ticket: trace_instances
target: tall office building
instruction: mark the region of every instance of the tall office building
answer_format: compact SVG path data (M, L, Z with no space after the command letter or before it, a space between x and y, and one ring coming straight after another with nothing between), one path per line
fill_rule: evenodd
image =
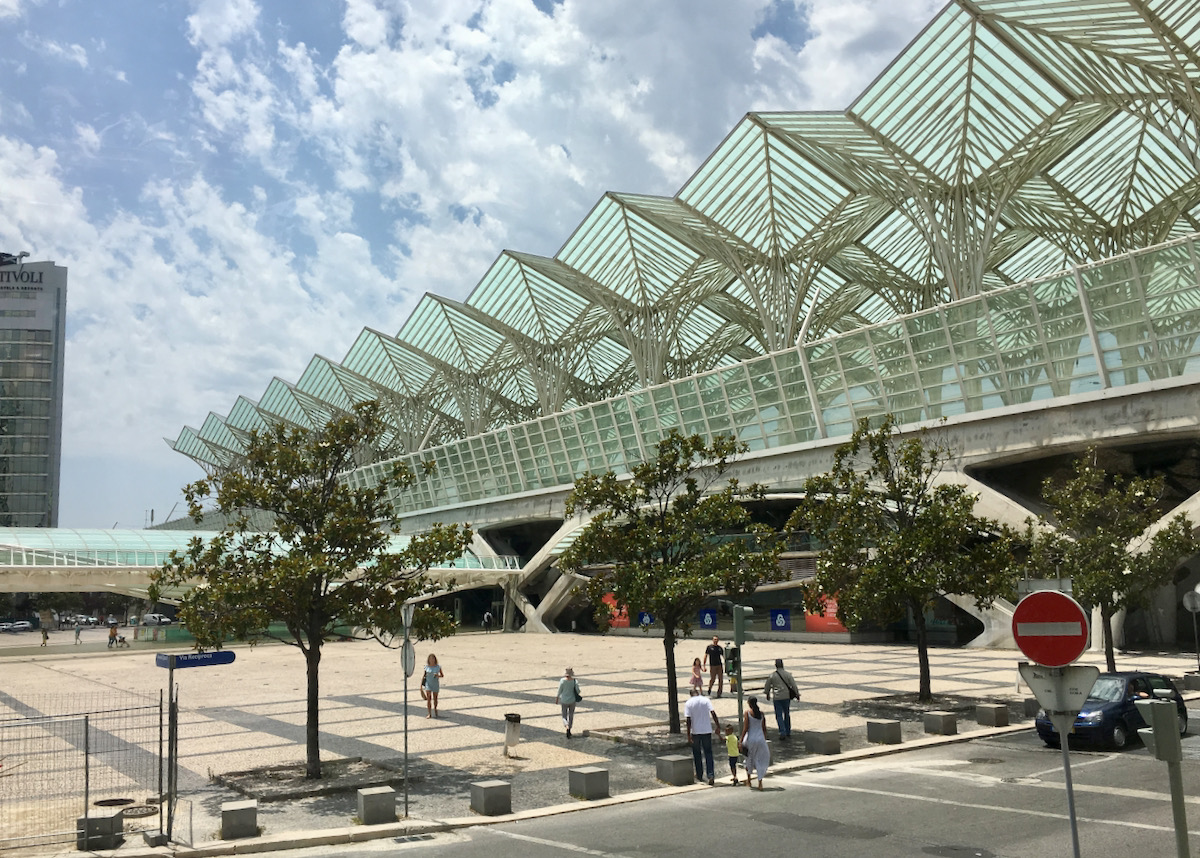
M67 269L50 262L25 262L25 254L15 255L0 253L0 526L56 527L58 522L58 500L60 479Z

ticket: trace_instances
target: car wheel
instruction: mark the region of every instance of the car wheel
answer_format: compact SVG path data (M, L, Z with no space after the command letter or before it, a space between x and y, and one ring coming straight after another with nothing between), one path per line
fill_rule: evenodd
M1061 747L1060 739L1055 738L1044 738L1043 741L1047 747L1057 749Z
M1117 749L1122 749L1128 746L1130 742L1130 734L1127 727L1124 723L1118 722L1112 729L1110 742L1113 747Z
M1188 719L1186 713L1178 713L1178 725L1180 738L1186 735L1188 727Z

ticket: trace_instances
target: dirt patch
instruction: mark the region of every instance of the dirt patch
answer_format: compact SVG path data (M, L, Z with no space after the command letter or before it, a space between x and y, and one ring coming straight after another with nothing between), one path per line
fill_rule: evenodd
M670 734L666 721L646 724L633 725L584 732L586 737L603 739L634 747L646 749L656 753L661 753L690 747L685 734L680 733Z
M212 781L248 797L266 802L343 793L376 786L403 786L402 761L371 761L356 757L322 761L322 779L312 781L305 776L306 768L304 762L214 775ZM410 774L410 784L423 780Z

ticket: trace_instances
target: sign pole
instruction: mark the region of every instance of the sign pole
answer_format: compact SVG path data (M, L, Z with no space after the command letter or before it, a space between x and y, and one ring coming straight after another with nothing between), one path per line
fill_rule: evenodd
M404 816L407 821L409 817L409 730L408 683L409 677L415 668L415 650L410 639L410 628L413 621L414 611L414 606L410 603L402 605L401 616L404 629L404 638L402 648L402 671L404 675L403 685L404 751L403 773L404 777Z

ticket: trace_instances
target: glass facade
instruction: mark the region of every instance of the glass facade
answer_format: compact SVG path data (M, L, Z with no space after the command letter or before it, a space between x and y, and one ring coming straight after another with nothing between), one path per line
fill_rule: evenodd
M64 329L67 270L50 262L0 266L0 527L56 527L57 521L62 416Z

